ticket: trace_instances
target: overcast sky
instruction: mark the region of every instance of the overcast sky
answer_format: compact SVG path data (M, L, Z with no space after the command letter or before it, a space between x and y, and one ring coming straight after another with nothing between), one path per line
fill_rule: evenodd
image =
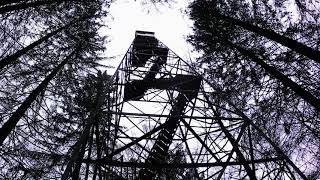
M189 2L180 0L174 3L171 3L171 7L165 6L158 6L157 9L151 5L142 6L140 2L129 0L118 0L112 4L110 8L110 14L112 18L108 19L107 22L110 30L104 30L103 34L108 35L110 41L107 45L106 55L109 57L116 56L113 60L109 61L110 65L117 67L134 38L134 34L136 30L150 31L155 32L156 37L182 58L185 59L189 58L189 54L191 50L191 46L186 43L185 37L191 33L191 29L192 23L187 16L183 12ZM108 70L109 74L113 74L113 70Z

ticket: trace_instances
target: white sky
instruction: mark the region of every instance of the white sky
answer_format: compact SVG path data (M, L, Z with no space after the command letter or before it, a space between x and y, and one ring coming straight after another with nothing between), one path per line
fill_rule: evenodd
M179 1L171 3L171 7L167 6L158 6L157 9L152 5L141 6L141 1L125 0L118 0L112 4L110 8L110 14L112 17L106 22L110 29L101 33L109 36L110 41L107 45L106 57L111 57L115 56L115 58L109 61L107 64L117 67L127 50L134 38L134 34L136 30L150 31L155 32L155 36L183 59L189 59L189 54L192 48L186 42L185 37L192 32L191 28L192 22L183 12L188 4L188 1ZM115 68L108 70L108 74L112 75Z

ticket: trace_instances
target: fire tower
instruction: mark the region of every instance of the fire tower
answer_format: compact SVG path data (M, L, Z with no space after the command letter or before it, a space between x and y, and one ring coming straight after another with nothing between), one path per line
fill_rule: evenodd
M103 149L96 160L89 161L99 167L104 173L103 179L136 179L140 180L155 179L307 179L301 171L282 151L273 140L269 137L229 99L228 94L215 87L214 83L207 81L203 72L179 57L156 38L153 32L136 31L135 38L113 77L113 85L110 94L111 100L110 107L106 110L109 115L109 133Z

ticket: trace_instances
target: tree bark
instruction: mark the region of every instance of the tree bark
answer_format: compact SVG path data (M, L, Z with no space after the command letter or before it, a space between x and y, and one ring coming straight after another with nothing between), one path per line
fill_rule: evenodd
M276 68L269 65L263 61L263 59L251 51L234 44L230 42L227 42L227 44L236 49L241 53L246 56L248 57L254 62L261 66L265 71L278 80L285 86L288 87L294 92L315 108L319 113L320 111L320 100L316 97L306 90L301 86L293 81L288 77L282 73L277 70Z
M67 56L45 79L40 83L36 89L34 89L21 105L11 116L8 121L4 123L4 124L0 129L0 145L4 145L3 144L4 141L14 128L19 121L24 115L28 108L30 108L31 104L35 101L39 94L45 90L48 84L64 66L73 56L76 52L78 50L75 50Z
M312 59L318 63L320 63L320 52L301 43L297 41L284 36L277 33L273 31L268 29L264 29L246 22L223 15L216 12L214 12L213 15L218 18L221 19L226 20L230 22L235 25L239 26L247 30L255 33L265 37L276 42L305 56L311 59Z
M0 61L0 71L5 67L16 62L18 58L25 54L30 50L34 48L42 43L46 41L53 36L57 34L65 29L69 27L75 23L75 21L73 21L68 24L62 27L61 27L54 31L49 33L43 37L34 42L27 46L22 49L19 50L15 53L6 57Z

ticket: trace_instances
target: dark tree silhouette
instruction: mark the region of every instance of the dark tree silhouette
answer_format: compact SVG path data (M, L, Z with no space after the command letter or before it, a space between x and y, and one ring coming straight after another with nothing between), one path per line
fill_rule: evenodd
M319 126L320 99L318 91L319 84L316 79L319 70L317 44L312 45L304 39L316 36L318 32L313 22L303 23L307 28L303 30L297 25L287 25L279 20L287 16L280 11L273 11L278 5L273 6L261 2L247 7L245 2L221 1L213 1L195 0L189 7L191 19L194 20L194 34L189 37L189 41L193 44L195 48L203 53L202 57L198 59L199 64L204 66L205 77L213 84L221 89L223 94L229 96L239 109L248 114L253 118L256 124L260 127L290 155L295 151L303 151L310 157L310 161L305 159L300 161L307 161L313 171L317 171L317 167L311 159L315 160L320 148L315 148L320 139ZM306 146L313 147L311 151L304 150ZM294 37L303 37L297 42ZM255 142L260 144L258 135ZM269 19L262 17L264 12ZM312 50L314 55L309 55ZM291 139L286 141L281 139ZM292 50L283 50L287 48Z
M98 30L103 26L98 21L107 15L109 1L84 1L4 1L0 2L0 8L17 6L23 4L48 2L40 6L24 8L0 15L2 19L1 25L1 41L5 44L0 48L1 56L1 68L6 67L1 72L0 111L1 147L4 151L0 151L0 178L7 177L16 179L25 178L41 179L46 178L60 178L65 164L69 161L74 143L78 140L83 126L83 118L88 111L76 111L74 97L82 87L83 81L89 73L97 72L101 55L105 48L105 38L98 34ZM95 128L90 129L90 133L105 134L106 132L101 126L97 128L95 123ZM25 38L34 40L28 45L20 45ZM91 139L91 146L93 151L97 148L95 139ZM87 168L88 174L91 170L91 166ZM100 142L106 137L100 137ZM79 167L77 167L75 172L79 171ZM17 161L15 157L21 157ZM97 153L93 152L92 157ZM76 177L76 172L72 176Z
M57 5L68 2L74 2L72 3L79 2L85 2L82 0L72 0L68 1L64 0L48 0L26 1L19 0L11 1L6 1L6 0L0 3L0 14L2 14L13 11L21 10L25 10L29 8L33 8L43 6Z
M52 70L52 71L38 86L36 89L31 92L31 93L21 105L12 115L7 122L5 122L3 126L0 129L0 145L2 145L4 140L5 140L10 133L15 127L18 122L25 113L28 108L30 108L30 106L36 99L39 94L45 90L48 84L57 74L73 57L77 52L77 49L68 55L55 69Z
M297 94L302 97L305 101L312 105L316 110L320 112L320 100L313 95L302 87L293 81L288 77L280 72L275 68L271 66L264 62L262 58L257 55L253 52L245 49L232 43L228 42L225 43L236 49L244 55L250 57L251 60L258 64L267 72L275 78L282 82L284 86L287 86Z
M194 3L191 7L192 7L191 17L195 18L195 29L196 31L194 36L191 36L191 40L197 49L202 50L209 55L215 52L222 52L222 50L225 54L232 53L227 47L235 49L240 52L240 54L247 56L252 61L259 65L264 71L268 73L274 78L278 80L286 87L288 87L293 91L316 109L316 111L320 111L319 104L320 100L306 89L292 80L287 76L275 68L267 64L265 60L269 58L265 56L264 57L263 52L255 49L251 50L248 48L244 47L243 42L236 42L236 36L245 36L241 29L233 28L236 24L233 23L233 22L222 20L219 17L215 19L216 15L211 11L216 11L213 6L213 3L203 1L199 1ZM202 7L210 7L205 9L207 13L203 13L204 9ZM241 63L236 57L234 62ZM247 75L243 74L245 76Z
M241 20L235 19L231 17L220 14L213 10L213 11L212 15L223 21L230 22L230 23L241 27L249 31L253 32L257 34L265 37L276 42L293 50L307 57L316 61L316 62L320 63L320 52L301 43L296 40L291 39L283 35L281 35L273 31L273 30L261 28L260 27Z
M13 54L6 57L1 60L0 61L0 71L6 66L11 65L9 64L18 63L16 62L19 57L25 54L30 50L42 43L46 41L50 38L54 36L65 29L66 29L74 24L76 22L71 22L61 27L54 31L49 33L43 37L34 42L20 50L19 50Z

